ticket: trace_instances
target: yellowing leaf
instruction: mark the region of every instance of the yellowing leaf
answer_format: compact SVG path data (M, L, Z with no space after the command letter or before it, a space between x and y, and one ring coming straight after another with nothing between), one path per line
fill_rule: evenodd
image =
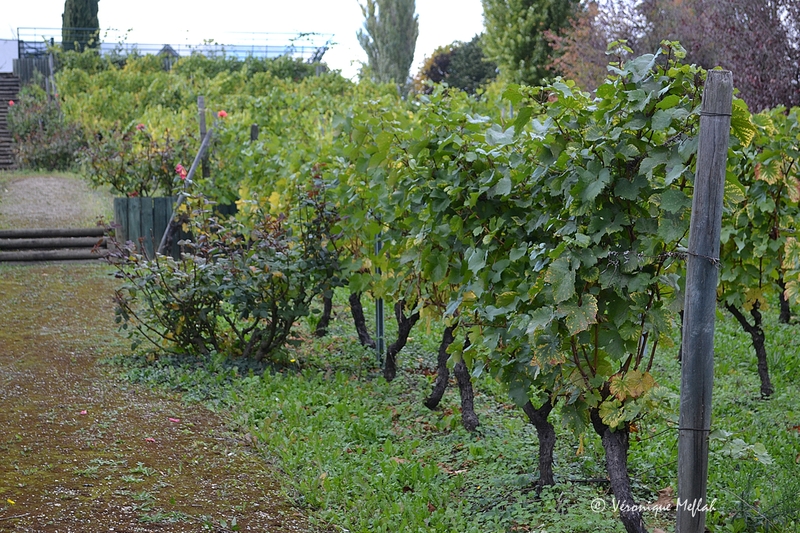
M613 397L610 397L601 404L599 408L599 414L603 422L612 429L618 427L623 421L625 416L622 404L619 400Z
M765 164L757 164L754 171L756 180L762 180L771 185L776 184L782 177L780 161L778 160L773 160Z
M281 205L281 195L277 191L273 191L270 195L268 199L268 203L270 204L270 211L275 212L280 211Z
M566 324L569 330L571 336L588 329L590 325L598 322L596 317L598 309L596 298L593 295L587 294L582 296L582 300L581 305L573 304L563 304L558 306L558 311L565 316Z
M635 369L628 371L625 375L617 374L611 377L610 384L610 392L620 401L624 401L629 398L635 399L641 396L655 386L655 380L649 372L641 372Z
M744 146L748 146L752 141L758 131L756 126L752 120L752 116L748 109L746 103L742 100L737 98L733 100L731 122L731 131Z
M796 304L800 299L800 282L796 281L791 281L786 284L786 288L784 292L785 298L792 304Z
M768 309L769 305L764 295L763 289L759 288L750 288L745 293L745 301L743 305L744 310L748 311L748 312L752 310L757 302L760 309L764 310Z
M800 268L800 242L794 237L788 237L785 244L785 252L786 260L788 263L788 268Z
M545 282L551 285L553 289L553 297L556 304L567 300L575 294L575 271L569 268L569 259L562 257L553 262L548 269L545 276Z

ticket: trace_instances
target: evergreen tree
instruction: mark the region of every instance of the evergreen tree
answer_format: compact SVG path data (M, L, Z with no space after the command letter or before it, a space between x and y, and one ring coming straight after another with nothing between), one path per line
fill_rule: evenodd
M415 13L415 0L367 0L367 4L361 6L365 19L364 28L358 31L357 36L360 44L367 54L369 67L375 80L382 83L393 82L402 86L406 84L413 58L419 31L418 17Z
M446 82L449 86L463 90L472 95L478 88L494 78L496 73L496 65L485 59L480 42L480 35L476 35L471 41L466 43L457 41L449 45L437 48L431 56L427 58L414 80L416 92L430 93L431 89L425 86L423 82L429 80L435 83Z
M447 81L451 86L460 88L468 93L473 94L478 88L496 77L497 66L494 62L486 60L481 43L481 36L475 36L470 42L461 43L453 48L453 55L451 59Z
M99 43L98 0L66 0L62 20L62 45L64 50L71 50L76 49L80 51L88 47L97 47Z
M547 69L552 60L553 50L546 36L548 32L558 33L569 24L570 18L579 4L580 0L482 0L486 32L483 39L483 52L498 65L502 77L508 80L529 85L540 85L551 72Z

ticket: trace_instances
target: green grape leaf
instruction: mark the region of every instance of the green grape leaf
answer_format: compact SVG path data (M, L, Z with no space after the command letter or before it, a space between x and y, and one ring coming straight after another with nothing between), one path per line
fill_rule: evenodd
M556 260L549 266L545 275L545 282L551 285L553 289L553 297L556 304L570 299L575 293L575 271L569 268L569 259L562 257Z

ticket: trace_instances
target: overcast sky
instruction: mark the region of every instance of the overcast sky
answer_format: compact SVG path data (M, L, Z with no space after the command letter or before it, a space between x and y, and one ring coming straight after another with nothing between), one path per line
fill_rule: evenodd
M324 59L332 68L341 70L347 77L355 74L361 61L366 61L366 56L356 40L356 32L364 23L358 0L99 0L99 17L101 31L111 29L123 32L129 30L127 42L153 44L199 44L208 39L235 44L230 35L235 32L263 32L278 33L313 32L333 34L336 45L327 52ZM412 75L416 72L425 56L429 56L436 47L458 40L467 41L483 30L481 0L416 0L420 29ZM0 39L16 39L18 28L60 28L65 0L23 0L14 2L5 0L0 16Z

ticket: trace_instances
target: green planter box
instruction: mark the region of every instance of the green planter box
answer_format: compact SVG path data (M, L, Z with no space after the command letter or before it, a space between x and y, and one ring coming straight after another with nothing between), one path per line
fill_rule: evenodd
M140 197L120 197L114 199L114 219L117 224L116 235L118 241L122 243L132 241L136 247L137 251L149 258L153 258L163 235L170 221L176 197L158 197L154 198ZM177 242L187 236L184 232L180 232L173 241L171 249L164 251L176 258L180 258L180 250Z

